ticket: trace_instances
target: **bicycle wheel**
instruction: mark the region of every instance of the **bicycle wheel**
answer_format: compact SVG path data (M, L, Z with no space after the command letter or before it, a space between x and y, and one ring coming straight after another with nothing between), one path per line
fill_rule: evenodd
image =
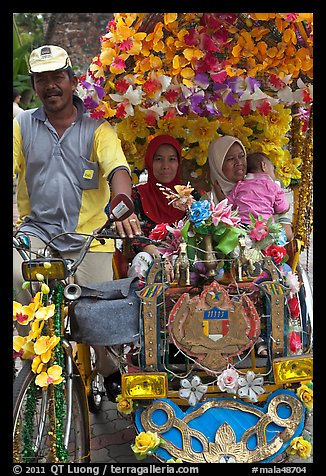
M64 381L61 393L56 394L55 386L51 385L44 391L35 385L35 375L31 370L30 365L26 365L22 368L14 382L13 393L13 462L36 462L40 463L55 462L69 462L82 463L90 461L90 439L89 416L84 386L76 366L72 362L72 372ZM68 381L71 381L71 415L69 419L69 404L67 396L70 392ZM55 429L53 423L55 411L59 417ZM65 353L65 359L69 358Z

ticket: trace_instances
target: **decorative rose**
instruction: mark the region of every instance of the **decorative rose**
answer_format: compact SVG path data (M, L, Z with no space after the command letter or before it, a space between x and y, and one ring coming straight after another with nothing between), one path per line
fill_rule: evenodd
M281 264L281 263L286 256L287 254L285 248L282 246L274 245L270 245L269 247L262 251L265 256L271 256L275 264L277 265Z
M300 317L300 309L299 302L296 296L294 296L288 299L288 304L290 312L292 318L295 319Z
M297 455L301 458L303 459L307 459L310 455L311 454L312 446L310 442L306 440L301 436L295 438L291 441L290 446L287 451L291 456Z
M235 394L237 390L238 386L238 382L239 376L238 372L234 369L230 368L223 371L218 377L217 382L219 387L221 391L226 391L226 392Z
M117 410L122 413L128 414L132 413L133 409L133 401L130 399L125 398L121 395L118 395L116 398L117 406Z
M308 385L303 384L297 389L296 393L297 395L303 403L305 407L306 407L308 411L311 411L313 407L313 389L308 387Z
M156 450L159 445L161 441L156 432L147 431L146 433L142 432L136 436L135 440L135 444L130 447L135 454L136 458L140 460L146 458L147 455L152 454Z
M292 331L290 335L289 344L290 351L295 354L296 354L301 350L302 346L301 340L299 334L293 331Z
M251 230L249 235L250 235L251 238L257 241L261 241L263 239L268 236L268 228L267 226L264 222L260 221L257 220L254 225L253 229Z
M168 234L168 232L167 228L168 224L166 223L162 223L155 226L155 227L149 235L149 238L154 240L159 241L165 240Z

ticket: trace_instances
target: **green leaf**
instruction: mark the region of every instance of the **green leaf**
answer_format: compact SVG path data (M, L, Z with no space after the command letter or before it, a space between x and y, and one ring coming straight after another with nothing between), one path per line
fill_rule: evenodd
M190 221L188 220L185 224L183 228L181 230L181 235L187 243L188 241L188 232L190 225Z

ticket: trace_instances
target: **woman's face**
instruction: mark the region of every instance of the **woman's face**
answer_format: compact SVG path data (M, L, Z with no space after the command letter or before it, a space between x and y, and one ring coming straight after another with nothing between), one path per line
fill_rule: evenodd
M152 165L153 169L153 173L158 182L163 184L173 181L177 173L179 165L178 159L178 155L176 149L171 145L167 144L163 144L159 146L154 155Z
M235 183L243 179L246 173L247 162L246 161L245 153L243 149L239 143L235 142L229 149L225 157L222 168L222 172L228 180Z

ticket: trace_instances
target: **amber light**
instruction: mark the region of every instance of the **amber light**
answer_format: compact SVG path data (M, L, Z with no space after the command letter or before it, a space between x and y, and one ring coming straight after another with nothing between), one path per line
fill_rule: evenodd
M276 384L281 384L304 381L307 380L312 380L313 376L313 357L309 354L310 355L301 356L283 357L285 358L274 359L273 363L274 379Z
M163 372L156 372L158 373L130 374L122 374L122 394L124 398L137 399L144 399L163 398L167 396L168 383L167 378L167 374Z
M26 281L38 281L36 274L42 274L45 279L59 279L61 280L66 278L68 273L66 266L64 261L60 259L53 259L49 259L35 260L23 261L22 266L22 272L23 276ZM49 267L45 267L43 263L49 263L52 265Z

